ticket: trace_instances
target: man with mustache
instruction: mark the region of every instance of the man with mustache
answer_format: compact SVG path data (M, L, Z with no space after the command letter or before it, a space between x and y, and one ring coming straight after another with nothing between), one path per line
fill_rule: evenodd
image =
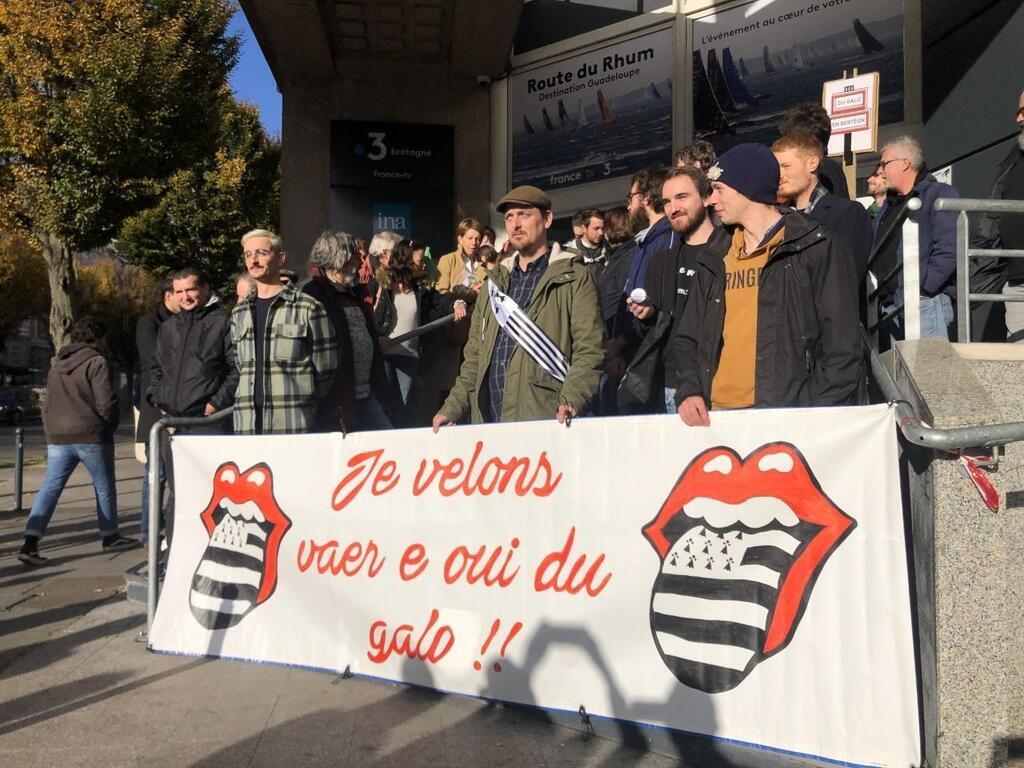
M706 253L697 255L694 280L672 343L679 374L675 399L681 419L689 426L710 426L708 411L764 407L798 407L853 404L859 400L863 379L863 358L857 316L857 288L853 262L819 224L800 212L779 209L776 203L780 176L779 164L768 146L748 143L731 148L707 173L713 185L709 201L723 224L733 230L725 259Z
M279 276L287 257L281 238L274 232L257 228L245 234L241 239L245 267L256 283L256 291L234 308L231 318L231 333L236 352L239 380L234 413L235 434L300 434L315 430L318 405L330 390L338 364L338 341L325 309L317 300L299 291L294 284L282 285Z
M578 255L548 240L547 234L553 220L550 200L544 192L530 185L514 188L499 201L495 209L503 215L511 253L489 274L488 294L476 302L463 364L455 383L440 411L433 417L433 429L468 420L473 423L526 421L556 418L561 424L590 408L597 394L604 353L605 332L595 279ZM522 312L508 319L506 313L514 302Z
M665 215L672 230L677 236L674 246L653 256L647 272L647 289L648 301L655 311L654 325L644 338L631 361L619 389L620 412L677 412L674 397L678 375L674 350L669 344L682 315L695 271L697 253L706 250L719 259L723 258L728 248L729 237L722 228L714 225L708 209L708 202L712 191L710 182L703 171L693 166L680 166L668 171L661 192Z

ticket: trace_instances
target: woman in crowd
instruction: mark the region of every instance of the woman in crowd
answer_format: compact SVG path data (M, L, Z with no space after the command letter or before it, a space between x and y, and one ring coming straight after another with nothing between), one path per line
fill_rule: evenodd
M358 283L362 260L357 240L347 233L328 231L322 233L314 245L310 255L311 280L302 288L303 292L316 299L323 305L334 328L339 350L339 366L331 389L319 405L316 420L317 429L324 432L390 429L391 423L386 413L388 389L382 354L370 309L362 299L366 288Z
M620 302L625 303L622 294L628 275L636 245L634 234L630 229L629 215L625 205L610 209L606 214L605 225L605 237L609 247L607 266L598 281L603 315L606 325L607 338L613 339L613 323L619 309Z
M387 266L378 271L374 316L378 333L388 339L393 339L413 331L426 321L434 305L433 296L422 268L417 268L417 251L421 265L424 246L416 241L402 239L391 251ZM392 392L396 394L396 426L413 426L412 409L413 384L417 377L420 355L420 337L415 337L395 344L384 341L384 360Z
M420 401L416 421L426 426L443 403L457 376L462 362L463 349L468 339L471 314L485 275L477 257L484 226L475 218L466 218L459 222L455 233L456 249L438 259L438 278L435 286L438 296L438 311L455 312L455 322L423 337L420 370Z

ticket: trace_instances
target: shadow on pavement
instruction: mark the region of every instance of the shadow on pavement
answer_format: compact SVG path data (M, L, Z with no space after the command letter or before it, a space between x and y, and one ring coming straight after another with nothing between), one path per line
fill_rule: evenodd
M76 603L67 604L52 608L27 613L23 615L11 618L0 619L0 636L21 632L53 623L76 619L81 617L110 598L109 594L92 599Z
M50 638L46 640L18 646L0 652L0 681L11 679L25 673L40 669L67 656L74 648L100 638L111 636L140 627L145 623L145 615L132 615ZM24 660L24 668L10 669L16 661L30 652L34 652L32 660Z
M122 695L173 676L187 672L208 662L206 659L197 659L186 664L124 683L115 687L100 691L76 700L66 701L69 697L93 690L100 685L109 685L125 676L114 674L97 675L67 684L73 689L58 697L51 693L52 688L21 698L28 700L22 702L22 706L38 710L36 714L21 718L16 721L0 725L0 736L27 727L79 710ZM53 700L56 706L49 706L47 700Z

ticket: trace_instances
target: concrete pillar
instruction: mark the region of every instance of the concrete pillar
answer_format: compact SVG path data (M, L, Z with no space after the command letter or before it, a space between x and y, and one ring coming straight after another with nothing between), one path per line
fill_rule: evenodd
M936 768L992 768L1021 753L1024 741L1024 574L1020 554L1024 541L1024 443L1008 445L997 470L989 476L1000 494L1000 510L994 513L985 506L971 481L957 471L958 459L904 444L903 456L909 491L913 571L916 592L926 765ZM1016 345L952 345L936 338L897 344L894 371L902 394L931 426L945 428L1021 420L1024 416L1024 381L1020 375L1024 354Z

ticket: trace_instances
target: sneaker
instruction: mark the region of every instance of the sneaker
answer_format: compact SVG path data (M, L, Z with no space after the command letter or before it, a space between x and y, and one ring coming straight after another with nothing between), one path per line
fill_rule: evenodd
M29 550L27 551L23 548L17 555L17 559L24 564L32 566L40 566L45 565L49 560L45 557L41 556L37 550Z
M103 551L113 551L131 548L138 545L138 540L116 534L113 534L104 538L102 544Z

